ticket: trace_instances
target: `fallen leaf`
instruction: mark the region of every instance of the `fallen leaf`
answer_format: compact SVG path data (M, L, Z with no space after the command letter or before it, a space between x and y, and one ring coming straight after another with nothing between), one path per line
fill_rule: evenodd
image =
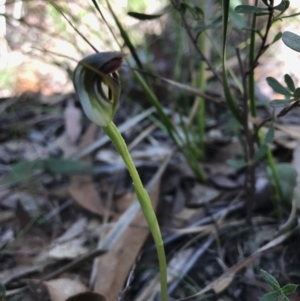
M74 199L80 206L93 213L98 215L103 216L108 213L108 215L112 215L112 213L103 207L99 194L94 185L92 176L88 175L73 175L71 179L71 183L69 187L69 192ZM85 133L80 144L79 149L83 148L90 144L93 140L97 130L98 126L92 123L91 123L89 127ZM92 157L88 156L84 158L84 162L90 162Z
M56 242L61 243L65 242L74 238L82 234L87 226L87 219L85 218L80 218L67 229L61 236L56 239Z
M207 204L210 202L214 201L220 194L220 192L213 188L208 187L200 184L196 184L189 192L190 193L190 197L187 201L187 206L190 207L196 207Z
M88 252L87 248L83 246L87 239L87 237L82 237L74 239L58 245L49 251L49 256L50 258L59 259L74 259Z
M15 213L12 211L8 211L9 210L5 211L1 211L0 214L0 223L4 223L14 218L15 217Z
M1 232L0 239L0 249L2 248L8 243L13 240L14 236L13 230L11 229L7 229L7 230L2 233Z
M61 278L53 280L43 282L47 289L50 296L51 301L63 301L70 297L74 296L87 291L87 287L83 285L80 281L76 280L72 280L67 278Z
M221 188L228 189L235 189L239 187L240 186L238 182L234 181L227 177L222 175L214 175L211 177L211 181L217 186Z
M69 192L74 199L80 206L89 211L100 216L104 216L107 211L107 209L103 207L102 202L98 193L95 187L91 176L87 175L74 175L71 180L71 183L69 187Z
M108 297L109 300L113 301L117 301L120 292L123 288L127 277L134 262L149 233L147 223L141 210L140 209L131 223L138 226L132 227L128 227L120 238L110 251L99 258L96 269L96 279L94 289L95 292L101 293ZM159 184L157 184L150 196L152 201L153 207L156 208L159 196Z
M222 292L224 290L230 285L233 280L235 276L235 274L230 274L225 277L222 277L218 279L219 280L215 282L213 289L216 294L218 294Z
M117 212L123 213L132 203L135 199L135 194L130 192L123 195L119 198L116 199L114 203L115 203L116 208Z

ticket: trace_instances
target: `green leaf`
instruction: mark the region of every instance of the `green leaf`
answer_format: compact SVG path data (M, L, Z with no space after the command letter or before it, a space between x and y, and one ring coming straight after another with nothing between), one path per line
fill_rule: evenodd
M42 172L47 171L55 174L68 173L89 172L93 169L89 164L79 161L64 159L49 158L49 159L42 160L26 161L20 162L12 166L11 170L9 172L0 182L0 186L8 186L18 184L22 182L30 180L37 172Z
M235 8L235 12L238 13L256 13L267 12L268 10L268 8L262 8L254 6L244 5L240 5L236 7Z
M291 294L295 292L298 286L299 285L292 284L288 284L281 288L283 294L287 295Z
M265 145L261 145L256 152L253 157L251 161L252 161L251 163L253 164L257 162L263 158L266 154L268 150L268 146L264 144Z
M199 7L198 6L194 6L194 8L195 12L203 18L204 17L204 13L203 10Z
M269 293L268 293L262 296L263 297L259 300L262 301L273 301L277 299L279 295L279 293L274 291Z
M238 160L228 159L227 162L227 164L237 169L243 168L247 166L247 163L246 162L242 160Z
M35 173L39 170L43 170L44 165L42 160L36 160L34 161L26 161L20 162L12 166L11 170L9 172L0 182L0 186L14 185L24 181L26 181L33 177Z
M290 91L293 92L295 91L295 86L293 80L289 74L285 74L284 76L285 82L287 85Z
M151 14L153 15L148 14L133 12L128 12L127 14L132 17L139 20L153 20L161 17L164 14Z
M261 270L262 275L267 283L273 288L276 292L281 293L281 289L279 284L277 280L271 275L265 271L261 269L260 272Z
M270 126L267 133L265 137L265 143L271 143L273 141L275 132L274 129L274 125L273 120L270 124Z
M44 162L45 170L52 173L56 174L69 173L75 173L86 172L91 171L92 167L88 164L80 161L71 160L67 159L51 158L47 159L45 159Z
M290 100L286 100L276 99L269 102L269 104L270 106L275 107L284 107L288 105L289 103L290 105Z
M289 300L285 295L281 294L280 296L279 294L278 301L289 301Z
M286 96L290 96L291 94L291 92L286 88L279 83L275 78L271 77L267 77L266 80L268 84L275 92Z
M298 36L298 35L288 31L287 31L283 33L282 39L285 44L290 48L298 52L300 52L300 36Z
M275 36L272 43L270 44L274 44L275 43L282 38L282 34L283 36L282 32L278 32Z
M282 2L276 6L275 5L274 9L282 12L286 10L287 9L289 5L289 1L282 0Z
M195 30L197 33L202 32L207 29L212 28L214 28L220 24L221 24L222 20L222 16L220 16L218 17L210 23L206 25L207 24L202 24L196 27Z
M296 88L294 92L294 96L295 98L299 98L300 96L300 88Z
M190 17L191 17L196 20L202 20L204 16L203 10L199 7L197 6L193 6L189 5L186 3L181 3L181 8L184 14L185 14L189 13Z

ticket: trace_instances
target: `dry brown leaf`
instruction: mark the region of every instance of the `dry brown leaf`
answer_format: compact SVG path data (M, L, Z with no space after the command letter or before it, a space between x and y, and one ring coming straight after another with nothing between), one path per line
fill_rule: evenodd
M81 293L77 295L71 297L64 301L109 301L109 299L105 296L101 294L93 292L84 292L86 293Z
M70 297L74 296L87 291L88 289L79 281L69 279L65 278L60 278L53 280L49 281L45 281L44 284L46 287L48 291L51 301L63 301Z
M99 194L96 189L93 182L93 178L89 175L73 175L71 179L71 183L69 187L69 191L71 195L78 204L87 210L93 213L98 215L103 216L107 213L111 216L111 212L107 212L107 210L103 206ZM79 148L81 149L85 147L90 144L93 140L97 130L98 126L94 124L90 124L90 125L83 137ZM84 161L88 162L92 161L91 160L90 156L86 156Z
M69 191L71 195L74 199L80 206L93 213L102 216L104 216L107 210L107 209L103 207L99 194L96 189L93 182L92 178L88 175L74 175L71 180L71 183L69 187Z
M195 186L190 189L189 194L190 197L187 201L187 206L189 207L193 207L193 208L210 203L217 199L220 195L220 191L210 187L202 185L197 183Z
M216 294L220 293L228 287L231 283L235 276L234 274L231 274L226 277L220 278L219 281L216 282L213 288L213 289Z
M139 227L129 227L110 251L99 258L97 267L94 291L101 293L108 297L109 300L113 301L117 301L119 294L123 287L129 272L135 260L149 233L149 230L145 219L141 210L139 211L131 223ZM152 191L151 198L154 209L157 206L159 194L159 184L156 184L156 186Z
M117 212L123 213L132 203L134 200L135 202L135 194L131 192L130 192L123 195L119 198L117 198L114 202Z

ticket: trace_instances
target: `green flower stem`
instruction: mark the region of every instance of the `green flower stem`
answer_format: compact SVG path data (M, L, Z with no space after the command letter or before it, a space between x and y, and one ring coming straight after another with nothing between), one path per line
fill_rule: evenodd
M166 259L164 247L162 238L159 226L156 215L152 206L151 200L141 181L138 173L136 169L125 142L122 136L117 128L113 122L110 122L107 126L103 128L105 132L112 141L123 160L131 176L140 205L149 227L151 233L154 240L158 256L160 271L161 293L161 297L162 301L168 301L167 290L167 272Z

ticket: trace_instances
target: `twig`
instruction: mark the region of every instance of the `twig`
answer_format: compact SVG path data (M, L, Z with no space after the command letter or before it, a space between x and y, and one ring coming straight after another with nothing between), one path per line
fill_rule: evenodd
M282 109L276 116L276 118L279 118L284 116L289 112L295 107L299 107L300 106L300 102L298 101L294 101L296 102L292 102L289 106ZM255 137L258 136L258 133L261 128L267 123L271 121L273 119L272 115L271 117L269 117L260 122L257 126L255 133L254 132Z
M47 275L40 280L42 281L49 280L58 276L67 271L68 271L76 266L77 266L89 260L91 260L98 256L103 254L107 252L107 250L103 249L99 249L97 248L83 255L67 264L55 271Z
M72 23L65 15L63 11L61 10L57 4L51 1L50 2L55 9L60 13L67 22L75 31L93 50L97 53L99 52L88 40Z

